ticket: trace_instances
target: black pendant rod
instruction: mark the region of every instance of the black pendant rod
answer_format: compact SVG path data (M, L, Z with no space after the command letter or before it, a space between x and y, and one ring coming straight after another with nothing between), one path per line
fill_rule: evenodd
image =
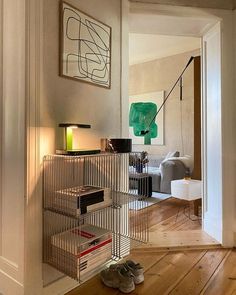
M167 100L177 84L184 73L193 60L194 58L195 57L191 56L188 62L178 78L174 84L166 97L158 110L151 121L149 125L147 130L143 130L141 131L141 135L144 135L150 132L150 128L151 124L152 124L163 107Z

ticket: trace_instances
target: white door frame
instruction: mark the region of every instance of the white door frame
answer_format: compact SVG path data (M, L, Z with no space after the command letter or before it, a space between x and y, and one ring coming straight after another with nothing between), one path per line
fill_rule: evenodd
M217 111L215 119L219 121L220 130L217 139L214 141L218 143L218 153L215 154L215 160L220 165L211 165L214 163L207 160L213 156L208 153L214 153L214 149L208 150L206 149L213 136L215 139L214 128L209 128L209 121L206 112L206 92L202 90L202 105L203 109L202 124L203 131L202 136L202 150L207 152L206 156L202 157L203 181L204 200L203 207L204 230L225 246L234 246L233 236L234 226L233 227L234 203L234 187L233 185L236 174L232 164L234 159L233 152L235 148L234 136L229 134L228 129L232 134L232 129L235 124L234 114L232 110L234 105L233 92L233 46L227 45L232 43L232 11L206 9L202 9L153 4L149 4L131 3L131 12L139 14L144 13L154 15L152 14L171 17L187 17L191 19L197 19L201 21L201 17L205 22L209 17L209 23L211 23L211 27L217 24L219 37L220 41L219 46L220 56L219 75L221 80L218 85L221 92L217 105ZM215 187L209 184L208 179L209 173L213 173L218 178L214 180L218 185L217 202L219 206L217 212L213 210L211 212L209 206L209 196L213 197ZM203 40L205 36L211 35L211 29L209 26L199 33ZM202 59L202 77L206 77L203 71L206 66L206 60ZM123 79L122 82L122 87L128 87L128 81ZM124 35L130 33L123 30ZM122 99L128 101L128 96ZM211 227L215 224L214 231ZM229 104L223 104L223 100ZM221 216L213 216L216 213ZM222 26L225 28L222 33ZM215 174L215 169L219 170ZM203 47L203 56L205 50ZM205 132L208 128L208 134Z
M24 213L25 191L25 138L25 86L26 82L25 75L26 66L25 59L25 42L26 38L25 23L25 1L19 0L0 0L0 85L0 119L1 117L0 130L1 145L0 154L0 215L1 219L0 226L0 293L4 294L23 294L24 290Z
M202 71L202 124L203 128L202 135L202 158L203 190L203 229L214 238L221 243L223 242L223 200L222 187L223 183L222 174L222 131L221 120L215 120L221 117L221 53L221 22L219 22L211 28L202 38Z

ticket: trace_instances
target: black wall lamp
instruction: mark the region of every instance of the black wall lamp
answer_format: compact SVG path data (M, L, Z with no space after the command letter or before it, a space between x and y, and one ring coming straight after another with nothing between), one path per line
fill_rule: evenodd
M152 124L155 120L157 116L165 104L170 95L180 80L180 89L181 87L180 94L180 100L182 100L182 77L184 73L188 67L194 59L194 58L195 57L191 56L188 62L178 78L165 98L163 102L150 122L147 128L146 129L141 131L140 134L141 135L145 135L150 132L150 128Z

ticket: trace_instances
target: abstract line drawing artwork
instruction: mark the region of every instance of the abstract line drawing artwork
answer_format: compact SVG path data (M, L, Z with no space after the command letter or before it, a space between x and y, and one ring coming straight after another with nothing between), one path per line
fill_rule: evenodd
M129 136L132 140L133 144L148 145L164 145L164 134L163 125L164 117L163 108L160 112L157 117L153 120L157 111L163 102L164 96L164 90L159 92L145 93L145 94L130 96L129 101L130 108L129 109ZM144 135L140 132L146 130L150 131Z
M90 83L107 88L110 88L111 82L111 27L82 12L78 9L62 1L61 4L61 30L60 35L61 39L60 62L60 75L65 77Z

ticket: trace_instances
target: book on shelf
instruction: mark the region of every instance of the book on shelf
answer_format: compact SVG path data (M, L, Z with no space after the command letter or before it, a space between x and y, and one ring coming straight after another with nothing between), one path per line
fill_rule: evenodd
M60 190L56 191L53 198L53 202L52 206L56 209L73 215L80 215L86 213L106 207L111 205L112 201L111 194L111 190L108 188L103 188L95 186L87 185L79 186L67 188Z

